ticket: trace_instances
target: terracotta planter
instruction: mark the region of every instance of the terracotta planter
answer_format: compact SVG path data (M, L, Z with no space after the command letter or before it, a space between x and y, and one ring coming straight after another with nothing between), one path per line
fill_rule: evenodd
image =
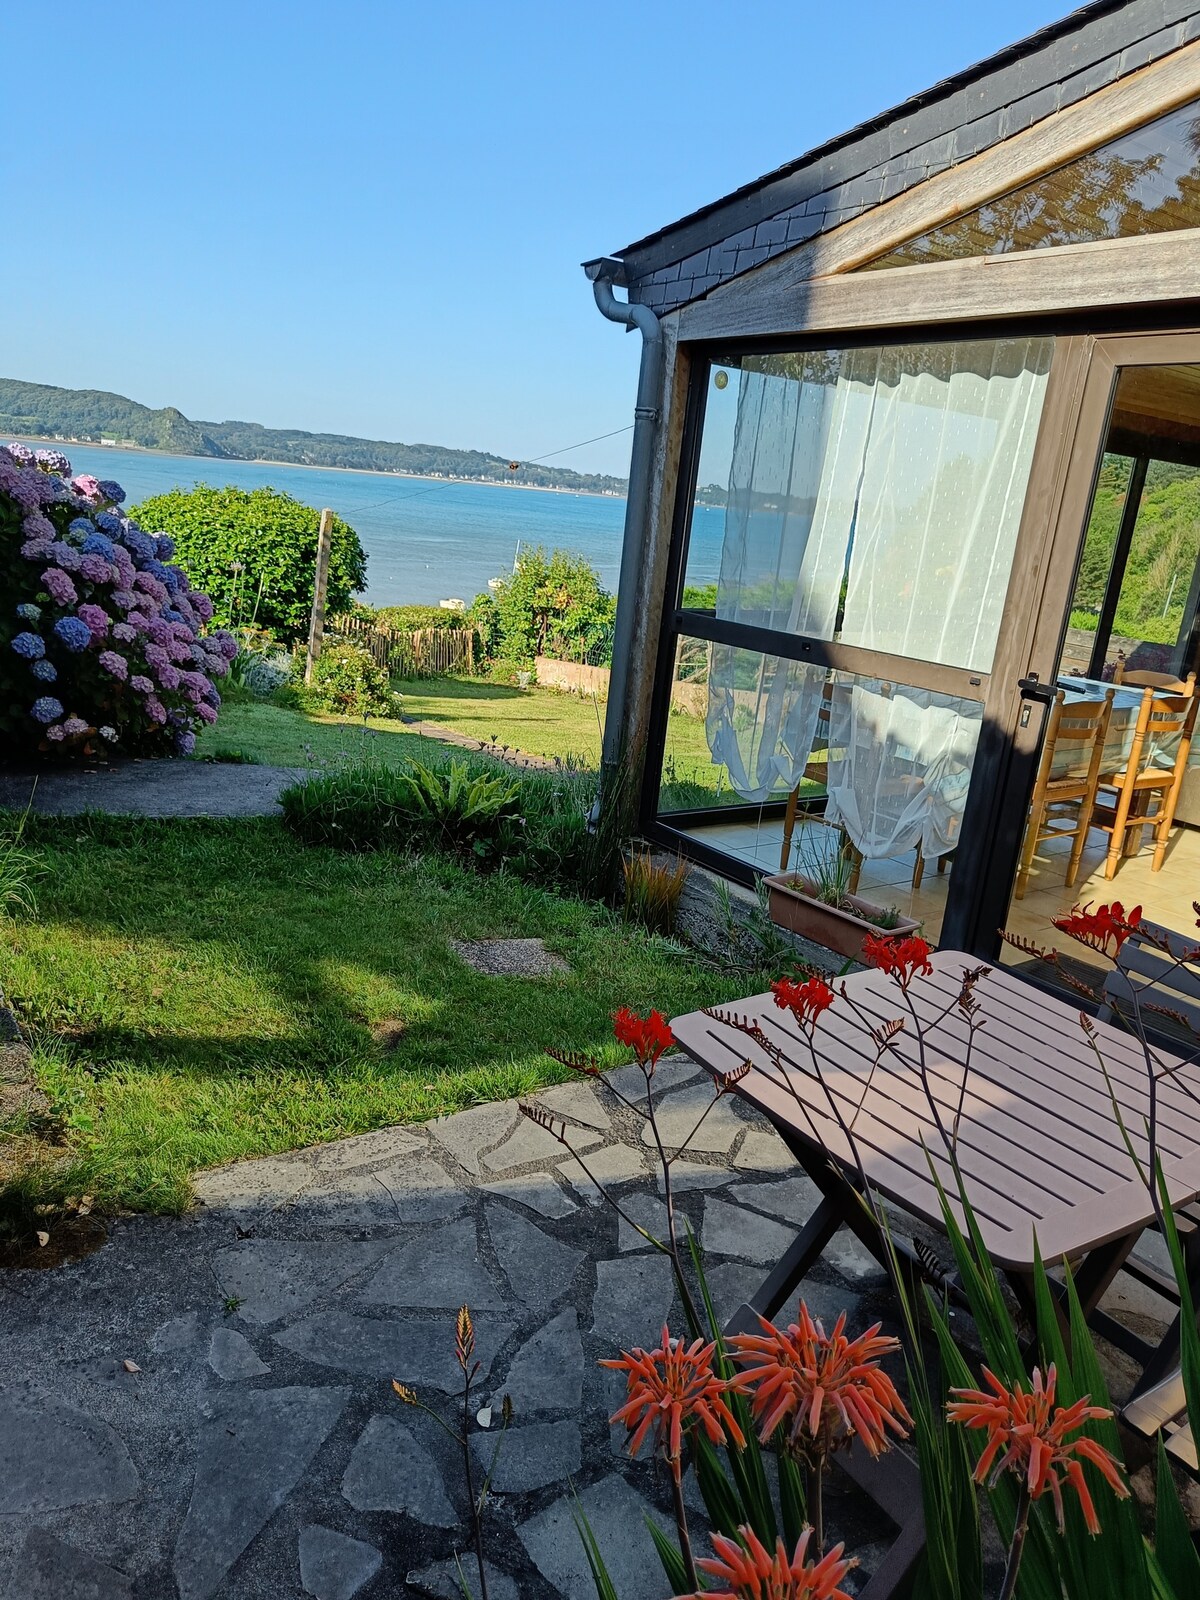
M815 898L811 882L795 871L767 876L764 880L769 892L769 909L772 920L778 925L850 959L863 961L863 943L868 935L887 940L903 939L917 932L920 926L918 919L901 916L894 927L881 928L872 920L884 914L884 908L854 896L846 896L847 910L835 907Z

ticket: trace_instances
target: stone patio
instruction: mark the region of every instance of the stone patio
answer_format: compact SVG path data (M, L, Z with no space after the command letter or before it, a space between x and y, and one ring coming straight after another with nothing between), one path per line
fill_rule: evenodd
M452 1554L468 1546L462 1464L433 1420L396 1400L389 1380L398 1377L444 1408L457 1388L453 1314L464 1300L474 1311L481 1370L476 1411L511 1394L516 1415L499 1457L486 1533L493 1600L590 1600L594 1593L572 1517L572 1483L607 1553L621 1600L657 1600L668 1592L643 1519L668 1520L668 1488L653 1463L627 1463L607 1418L615 1403L614 1379L596 1361L657 1335L665 1316L682 1328L668 1264L602 1201L576 1162L510 1102L471 1109L419 1128L387 1130L284 1156L241 1163L197 1178L198 1208L183 1219L125 1218L98 1254L53 1271L0 1274L0 1328L6 1360L0 1398L0 1592L9 1600L246 1600L252 1597L456 1596ZM703 1146L681 1168L682 1208L706 1245L720 1311L730 1312L755 1286L813 1199L780 1142L742 1106L727 1101L705 1121ZM642 1222L660 1217L659 1187L640 1123L603 1084L576 1081L540 1097L571 1124L572 1143ZM882 1277L854 1240L841 1237L807 1294L815 1309L833 1313L881 1287ZM689 1124L705 1089L695 1065L679 1058L662 1063L665 1126ZM489 1458L494 1433L474 1426L476 1461Z

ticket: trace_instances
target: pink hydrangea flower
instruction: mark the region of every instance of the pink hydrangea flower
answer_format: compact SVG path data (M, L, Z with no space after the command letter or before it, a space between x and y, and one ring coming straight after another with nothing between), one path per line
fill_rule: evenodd
M41 575L41 584L54 601L61 605L74 605L78 600L78 594L69 575L58 567L49 567Z
M71 487L78 495L90 500L99 500L103 498L98 480L94 476L85 474L77 476L71 480Z
M144 704L146 713L151 721L159 725L165 724L167 719L167 713L165 708L155 696L151 695L146 698Z
M212 725L216 723L218 716L217 710L210 705L204 702L200 702L195 707L196 713L205 724Z

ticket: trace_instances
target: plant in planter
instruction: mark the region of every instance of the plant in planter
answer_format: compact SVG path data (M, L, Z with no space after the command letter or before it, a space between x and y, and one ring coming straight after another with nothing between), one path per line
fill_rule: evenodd
M868 938L902 939L913 935L920 927L918 919L900 913L896 907L882 907L849 892L854 864L842 848L832 852L814 842L808 828L799 835L799 869L768 876L763 880L768 890L771 917L777 924L850 959L863 961Z

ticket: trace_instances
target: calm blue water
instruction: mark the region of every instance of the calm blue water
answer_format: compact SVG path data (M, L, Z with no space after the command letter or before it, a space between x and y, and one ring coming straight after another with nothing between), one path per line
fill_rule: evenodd
M453 595L469 601L486 588L488 579L511 571L517 543L566 548L587 556L610 591L617 583L625 508L624 500L485 485L402 478L388 475L196 458L80 445L63 446L75 470L122 483L130 503L197 482L253 488L269 485L315 507L330 506L357 530L368 556L368 589L364 597L372 604L433 603ZM708 582L716 579L724 512L698 507L688 571L688 582Z

